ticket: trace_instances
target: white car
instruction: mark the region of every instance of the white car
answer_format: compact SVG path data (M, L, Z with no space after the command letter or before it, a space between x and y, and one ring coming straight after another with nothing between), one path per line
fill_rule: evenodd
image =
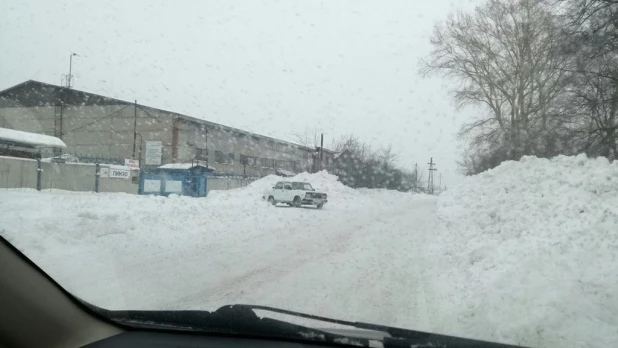
M264 192L263 198L273 205L280 203L285 203L291 206L298 207L302 205L315 205L319 210L328 202L326 193L318 192L307 182L296 182L280 181L273 188Z

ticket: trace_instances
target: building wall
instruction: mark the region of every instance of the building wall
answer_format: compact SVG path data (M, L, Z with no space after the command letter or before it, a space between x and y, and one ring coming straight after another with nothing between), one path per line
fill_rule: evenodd
M44 134L54 136L54 107L33 107L31 108L0 108L0 127L4 128L8 128L36 133Z
M172 118L167 115L160 115L153 111L146 112L131 105L103 105L101 106L67 106L62 108L61 138L68 146L63 152L78 156L98 156L118 158L133 158L134 129L135 123L137 132L135 157L140 157L140 147L143 154L145 150L145 141L150 140L158 140L163 142L163 163L171 162L172 130ZM11 108L0 108L0 127L50 135L54 136L58 131L54 132L55 118L60 107L49 107Z
M201 124L193 121L181 119L177 122L178 136L178 153L177 162L189 162L193 159L208 160L210 166L221 172L237 174L244 174L245 170L241 162L241 157L247 157L249 162L246 168L246 175L251 176L263 176L274 173L278 167L289 171L298 172L306 170L312 154L302 147L276 140L245 133L238 132L220 127ZM206 151L208 156L199 156Z
M228 128L187 119L174 113L141 106L137 108L133 105L65 106L61 109L62 121L58 129L54 129L60 114L60 107L24 107L0 108L0 127L51 135L55 135L62 131L62 139L68 146L62 152L77 156L99 156L119 159L136 158L144 165L146 141L152 140L163 141L162 164L189 162L194 159L208 160L209 165L218 171L237 175L244 174L241 158L246 157L250 161L245 170L248 176L263 176L274 173L278 167L293 172L309 170L311 161L311 152L307 149L284 142L234 130ZM137 122L136 129L141 136L136 136L135 157L133 153L134 135L134 122Z

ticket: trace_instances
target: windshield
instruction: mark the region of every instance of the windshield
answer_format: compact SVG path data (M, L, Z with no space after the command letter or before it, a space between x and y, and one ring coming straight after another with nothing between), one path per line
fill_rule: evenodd
M308 183L304 183L294 182L293 184L292 182L293 189L300 190L312 191L314 190L312 186Z
M121 1L22 1L0 4L0 142L0 235L29 257L72 295L106 310L215 310L229 304L262 305L326 317L526 346L618 346L618 273L616 269L618 228L618 3L602 0L390 0L284 1L269 0ZM333 323L302 322L324 328Z

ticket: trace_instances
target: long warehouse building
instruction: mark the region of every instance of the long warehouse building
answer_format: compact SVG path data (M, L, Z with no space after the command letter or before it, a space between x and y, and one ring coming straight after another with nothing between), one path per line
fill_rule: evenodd
M321 163L316 155L316 149L226 126L186 115L60 86L29 80L0 92L0 127L55 136L63 140L67 146L63 153L82 158L95 158L119 163L125 159L139 159L142 167L146 166L146 143L161 141L161 164L186 163L197 160L206 162L217 172L261 177L270 174L309 171L329 164L334 157L331 151L323 150Z

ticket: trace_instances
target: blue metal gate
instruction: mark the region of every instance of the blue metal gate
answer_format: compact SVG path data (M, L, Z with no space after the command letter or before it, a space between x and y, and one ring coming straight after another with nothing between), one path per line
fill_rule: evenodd
M185 195L195 197L205 197L207 193L207 176L212 170L199 166L186 169L179 169L159 168L148 170L141 170L140 175L139 194L144 195L158 195L167 196L171 194Z

